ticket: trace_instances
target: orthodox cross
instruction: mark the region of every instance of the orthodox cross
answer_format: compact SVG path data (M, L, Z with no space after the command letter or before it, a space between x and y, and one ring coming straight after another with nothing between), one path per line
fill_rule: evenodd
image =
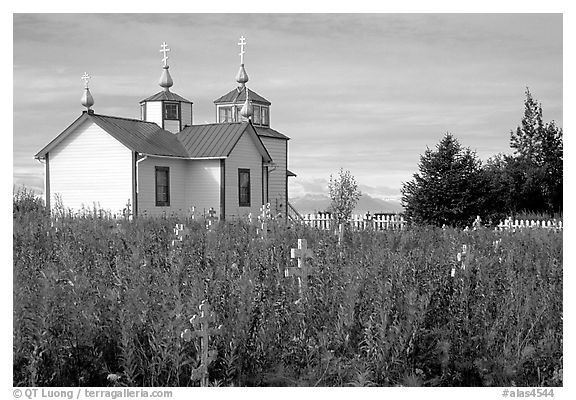
M171 51L170 50L170 48L168 48L166 43L164 41L161 46L160 52L163 53L163 58L162 60L164 64L164 67L167 67L167 61L168 59L167 52Z
M209 341L210 337L221 334L221 325L215 328L210 328L210 324L213 324L215 320L215 315L210 305L207 300L203 300L199 307L200 313L193 316L190 320L194 330L186 329L180 336L187 342L191 341L193 337L200 337L200 362L197 368L192 371L191 380L199 380L202 387L208 386L209 380L208 371L208 367L216 358L217 354L217 350L209 350Z
M291 259L297 259L297 267L290 267L285 270L285 277L297 276L299 281L299 289L300 297L302 297L302 293L307 289L308 276L314 274L314 267L309 265L306 261L307 258L312 258L313 254L311 250L307 248L307 241L304 239L298 239L298 248L291 249Z
M81 79L84 80L85 84L85 88L88 88L89 81L91 77L91 76L86 73L88 72L85 72L83 76L82 75Z
M262 205L260 209L261 213L258 219L260 223L259 227L257 227L257 232L262 240L267 240L268 228L267 221L270 217L270 203L265 204L267 205Z
M176 235L176 239L172 241L172 246L174 246L177 241L182 242L184 237L185 236L189 234L189 229L187 228L182 224L176 224L175 228L173 230L175 237Z
M240 59L242 66L244 63L244 56L245 52L244 47L246 44L245 38L243 36L240 38L240 42L237 44L240 46L241 50L239 54L240 55Z

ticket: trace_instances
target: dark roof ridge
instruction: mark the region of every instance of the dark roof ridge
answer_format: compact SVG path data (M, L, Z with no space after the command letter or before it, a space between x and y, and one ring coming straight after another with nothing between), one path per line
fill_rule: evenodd
M88 114L91 116L96 116L110 118L119 119L134 122L139 122L143 123L154 124L160 128L162 128L155 123L156 122L142 120L133 118L121 117L108 115L93 113Z
M186 127L182 129L179 133L187 129L191 128L207 126L218 125L223 125L242 124L246 124L249 122L247 121L235 121L231 122L227 122L217 123L219 122L200 124L186 125Z

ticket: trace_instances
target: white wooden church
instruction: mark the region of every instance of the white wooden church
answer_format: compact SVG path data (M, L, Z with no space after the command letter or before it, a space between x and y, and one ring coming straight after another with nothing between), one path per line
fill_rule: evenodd
M256 216L263 204L270 203L271 213L287 217L288 178L295 175L287 169L288 137L270 127L270 102L246 86L248 76L244 67L245 39L240 38L240 68L236 78L238 86L214 101L217 121L213 124L193 125L193 102L169 90L173 85L167 61L169 48L164 42L161 47L163 67L159 83L163 90L140 101L141 119L132 119L97 114L92 108L94 101L88 86L89 76L84 73L85 87L81 102L86 109L81 116L34 156L45 165L45 198L48 207L54 207L57 197L64 207L74 210L96 207L116 213L130 205L133 215L155 215L188 214L192 207L199 213L214 209L218 218L239 217L251 213Z

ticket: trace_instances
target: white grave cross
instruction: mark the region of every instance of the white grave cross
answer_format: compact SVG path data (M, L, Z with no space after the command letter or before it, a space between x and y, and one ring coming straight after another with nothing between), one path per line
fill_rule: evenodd
M307 248L307 241L304 239L298 239L298 248L294 249L291 249L291 259L297 259L298 267L290 267L285 270L285 277L297 276L299 281L299 286L300 296L302 297L303 290L307 290L308 276L314 273L314 267L310 266L306 261L307 258L312 258L313 254L311 250Z

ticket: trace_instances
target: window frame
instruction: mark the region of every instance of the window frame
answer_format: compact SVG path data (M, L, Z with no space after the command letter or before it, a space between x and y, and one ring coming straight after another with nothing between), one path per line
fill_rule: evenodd
M262 125L262 119L261 110L261 106L257 105L253 105L253 123L256 125Z
M180 119L180 104L176 102L164 102L163 105L163 118L164 120L177 121ZM175 118L169 118L167 110L168 105L169 106L175 106L176 116Z
M250 169L242 168L238 168L238 201L239 207L251 207L251 186L250 173ZM242 175L246 173L248 177L247 196L247 200L243 199L241 181L242 183Z
M270 126L270 116L269 107L267 106L262 106L261 109L261 125L264 126ZM264 114L266 114L266 121L264 118Z
M170 207L170 167L160 166L155 166L155 205L158 207ZM159 200L159 185L158 178L160 172L166 173L166 200Z
M234 118L233 114L233 110L232 106L219 106L218 109L218 119L219 123L224 123L233 122ZM229 118L225 118L223 119L221 118L221 114L222 112L226 113L227 110L229 113Z

